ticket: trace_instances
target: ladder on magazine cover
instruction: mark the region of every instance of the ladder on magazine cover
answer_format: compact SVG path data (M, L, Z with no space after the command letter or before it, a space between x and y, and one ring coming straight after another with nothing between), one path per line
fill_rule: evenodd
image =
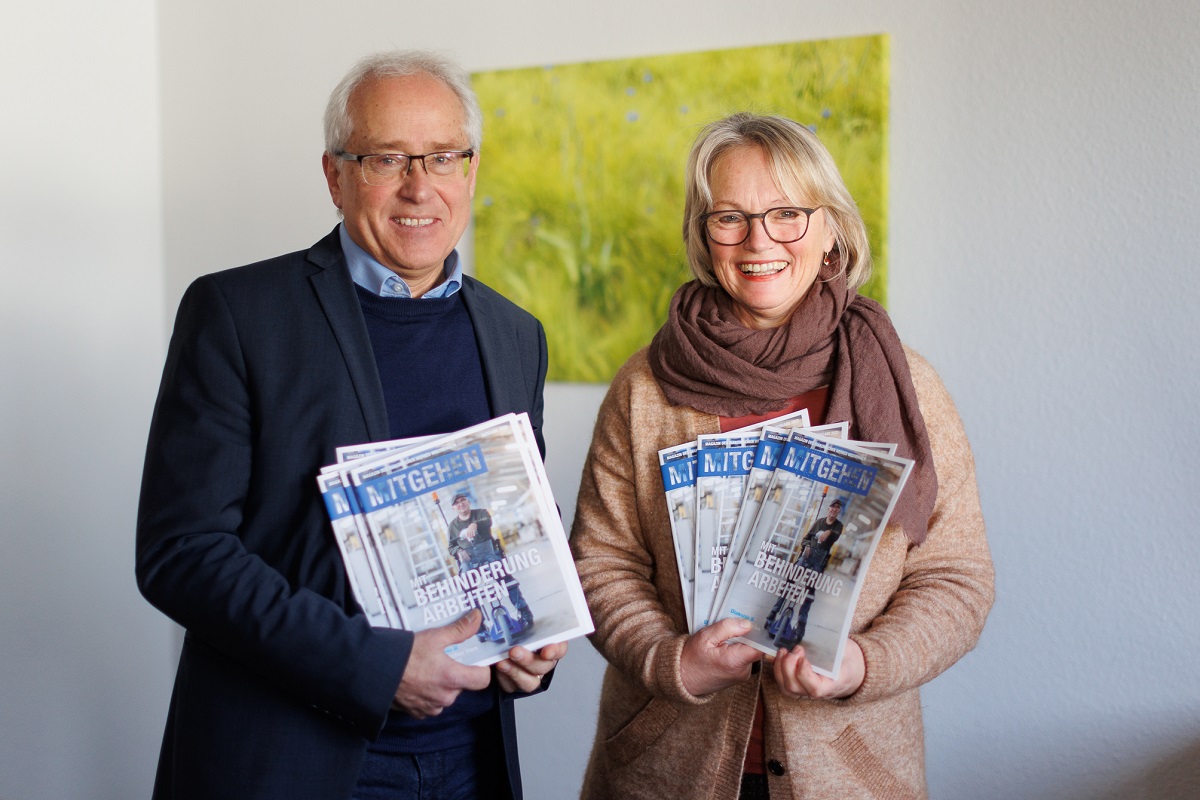
M724 485L716 492L717 500L717 526L718 535L717 539L718 545L728 546L740 508L742 491L734 491L734 486Z
M400 526L405 555L409 563L412 576L422 584L428 584L450 579L452 576L444 556L445 548L436 530L421 515L416 518L401 522Z

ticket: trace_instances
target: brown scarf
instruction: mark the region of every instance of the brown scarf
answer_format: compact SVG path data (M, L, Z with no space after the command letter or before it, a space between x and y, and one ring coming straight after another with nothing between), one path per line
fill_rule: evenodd
M668 321L655 336L649 348L649 366L670 403L689 406L708 413L732 417L768 413L782 407L794 397L824 385L831 385L826 421L849 420L852 439L897 443L897 454L916 462L893 516L914 544L924 542L938 487L928 436L901 342L885 310L878 303L849 290L842 271L818 279L786 325L761 331L744 327L734 315L734 302L724 290L692 281L681 286L672 299Z

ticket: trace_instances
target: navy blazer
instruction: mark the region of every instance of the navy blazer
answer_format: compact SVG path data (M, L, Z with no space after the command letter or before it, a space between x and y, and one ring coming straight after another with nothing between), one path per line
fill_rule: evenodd
M149 435L138 514L136 570L139 587L147 600L187 629L161 752L154 798L323 799L350 797L367 744L381 729L412 647L412 633L371 628L353 598L315 481L319 468L335 460L335 447L391 438L385 401L365 322L335 231L310 249L200 278L191 285L180 303ZM491 413L528 412L543 455L542 423L547 351L544 331L536 319L476 280L464 276L461 293L478 341ZM498 691L505 746L515 797L521 796L511 695Z

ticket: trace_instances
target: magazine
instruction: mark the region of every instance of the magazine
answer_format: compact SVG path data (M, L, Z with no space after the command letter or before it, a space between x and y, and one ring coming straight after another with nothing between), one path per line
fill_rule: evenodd
M874 452L883 453L889 455L895 455L898 447L896 443L872 442L857 440L847 440L843 443L849 447L868 452Z
M817 673L837 677L856 601L872 555L913 465L910 460L851 447L845 442L796 430L790 433L766 491L746 545L744 557L728 577L728 592L715 618L738 617L752 621L752 632L738 639L768 654L803 643L808 659Z
M689 442L659 451L659 460L670 522L685 611L689 625L689 633L698 630L692 608L695 580L695 538L694 517L696 506L695 492L696 474L696 442Z
M714 600L717 596L729 546L760 436L757 431L699 435L696 444L696 535L694 560L696 577L693 589L692 617L697 629L709 624Z
M848 432L848 421L812 427L807 426L808 418L806 414L802 420L787 420L773 421L759 431L759 437L750 471L744 482L744 491L728 548L724 570L730 575L742 559L751 527L756 519L768 484L771 480L777 461L792 429L801 429L830 438L844 439ZM724 582L718 589L717 596L713 599L712 611L718 610L724 602L728 585ZM712 620L720 618L711 615Z
M380 566L376 550L358 504L358 498L351 485L348 462L355 461L362 463L390 452L428 442L441 437L435 434L335 448L337 463L322 467L317 480L347 572L351 587L370 624L377 627L403 628L396 605Z
M693 633L703 626L701 617L707 617L707 612L697 613L694 608L697 554L696 521L697 499L696 492L697 442L688 442L659 450L659 460L685 610L689 631ZM806 427L809 421L808 409L802 409L781 416L733 430L729 434L740 434L756 431L764 425L771 424Z
M502 660L516 643L532 649L589 633L594 629L527 416L510 414L419 445L348 463L349 477L403 627L416 632L448 623L477 607L484 615L478 635L447 649L447 653L464 664L485 665Z
M347 573L350 585L355 597L373 627L400 628L399 617L381 572L367 533L361 527L354 495L346 491L342 474L337 470L322 471L318 478L318 484Z

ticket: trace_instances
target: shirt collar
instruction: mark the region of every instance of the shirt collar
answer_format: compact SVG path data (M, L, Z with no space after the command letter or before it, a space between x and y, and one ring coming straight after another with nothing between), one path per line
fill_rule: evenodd
M366 290L381 297L398 297L411 298L411 290L407 283L395 273L377 261L353 241L342 222L339 226L339 237L351 276L354 282ZM461 288L463 271L458 252L454 249L444 261L443 272L444 280L425 293L421 298L442 298L451 296Z

